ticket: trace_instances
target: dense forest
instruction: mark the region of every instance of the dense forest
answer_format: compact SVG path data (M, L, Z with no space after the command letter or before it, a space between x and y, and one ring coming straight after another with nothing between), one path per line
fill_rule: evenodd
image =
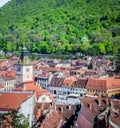
M57 52L64 53L68 52L73 53L80 52L91 55L104 54L113 53L116 49L116 48L120 47L120 0L12 0L4 6L0 8L0 50L9 51L20 51L24 44L31 52L44 53L55 53Z

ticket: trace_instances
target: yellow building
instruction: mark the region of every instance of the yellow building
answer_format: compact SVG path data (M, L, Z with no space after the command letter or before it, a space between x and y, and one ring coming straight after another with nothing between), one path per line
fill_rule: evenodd
M120 77L116 76L117 77L102 78L90 78L87 83L86 88L86 95L89 95L101 97L112 97L116 95L119 95L120 93Z

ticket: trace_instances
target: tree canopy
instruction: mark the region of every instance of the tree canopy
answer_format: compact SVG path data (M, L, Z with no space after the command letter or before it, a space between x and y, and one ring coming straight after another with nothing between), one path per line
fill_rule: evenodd
M114 52L113 47L114 43L118 43L120 47L120 4L119 0L74 0L76 1L70 0L15 0L11 0L4 6L0 8L0 49L7 51L19 51L25 45L31 52L44 53L50 53L63 52L61 53L69 52L73 53L78 52L82 52L86 54L96 55L99 54L105 54Z

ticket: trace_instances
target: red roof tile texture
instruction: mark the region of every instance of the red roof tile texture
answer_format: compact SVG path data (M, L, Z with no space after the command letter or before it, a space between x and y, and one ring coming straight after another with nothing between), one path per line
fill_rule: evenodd
M47 90L40 88L35 85L34 81L29 81L22 83L20 87L19 85L15 90L22 90L20 89L30 91L35 91L36 92L37 100L41 95L45 94L44 95L50 96L50 94ZM54 100L53 98L52 100Z
M75 128L93 128L94 122L94 118L92 114L89 109L83 106L82 107L79 114L77 121L75 125Z
M43 115L44 111L48 111L51 105L50 103L36 103L35 110L34 108L35 121L37 122L39 118Z
M111 100L111 117L110 115L112 122L113 122L119 126L120 126L120 100Z
M81 99L83 100L81 100L82 104L86 107L89 108L89 109L92 113L93 116L98 116L96 115L100 114L100 112L104 110L106 107L106 102L108 102L104 99L94 98L87 98L89 97L85 98L87 97Z
M4 87L0 82L0 89L4 88Z
M63 122L63 120L61 114L57 111L52 112L54 113L50 113L52 114L48 116L50 117L46 117L44 121L44 122L40 128L56 128L60 127Z
M16 70L12 70L10 71L0 71L0 75L6 77L15 77L16 75Z
M16 109L17 110L19 108L20 104L24 102L28 97L29 96L33 95L31 94L21 93L17 92L11 93L13 92L0 92L0 110L6 111L9 110Z
M75 114L76 109L77 109L75 105L63 105L57 104L56 106L56 110L60 112L64 119L69 119L72 115L76 115Z
M69 78L65 78L63 84L63 86L72 86L75 80L76 82L77 80L77 78L75 77L67 77Z
M100 79L90 78L88 81L86 87L88 89L98 89L105 90L109 89L120 88L120 77L112 77L108 78L100 78L102 79L98 78Z

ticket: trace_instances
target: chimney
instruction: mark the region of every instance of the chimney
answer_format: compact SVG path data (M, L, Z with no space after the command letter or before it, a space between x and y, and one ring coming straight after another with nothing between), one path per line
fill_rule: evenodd
M82 107L83 106L83 102L81 102Z
M71 109L71 105L69 105L69 112Z
M101 102L99 97L98 101L98 105L101 106Z
M63 113L63 107L61 107L61 113Z
M92 109L92 105L90 103L89 105L90 111Z
M54 106L54 110L56 111L56 103Z

